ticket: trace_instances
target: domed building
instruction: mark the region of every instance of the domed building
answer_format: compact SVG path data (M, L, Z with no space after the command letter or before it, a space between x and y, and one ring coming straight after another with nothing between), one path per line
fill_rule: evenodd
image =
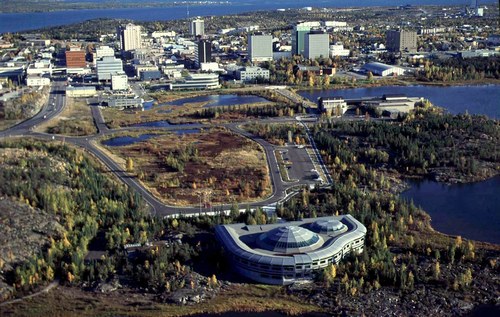
M288 285L297 281L311 280L315 272L321 270L331 263L337 263L351 252L362 253L366 231L366 227L350 215L343 215L334 217L311 218L290 222L265 225L253 225L239 224L221 225L216 227L216 237L228 254L232 266L239 274L258 282L268 284Z

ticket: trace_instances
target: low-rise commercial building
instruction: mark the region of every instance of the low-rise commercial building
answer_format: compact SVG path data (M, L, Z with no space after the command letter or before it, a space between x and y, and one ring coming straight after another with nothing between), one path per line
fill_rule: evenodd
M93 86L87 86L77 87L70 86L66 87L66 96L69 97L91 97L96 95L96 88Z
M330 114L335 115L342 115L348 110L348 106L346 101L345 101L343 97L330 97L328 98L319 98L318 101L318 106L322 113L323 112L330 112Z
M343 57L348 57L350 54L350 50L344 48L344 45L341 43L337 43L333 45L330 45L330 57L334 57L338 56Z
M26 81L27 86L32 87L49 86L50 84L50 77L46 75L45 76L37 75L29 75L31 76L27 76Z
M270 70L259 67L245 67L236 71L236 78L244 82L254 82L258 80L267 81L269 80L270 74Z
M119 91L128 89L128 76L123 73L117 73L111 75L111 86L113 91L115 91L119 90Z
M219 80L219 74L214 74L209 73L205 74L191 74L185 78L174 82L169 84L170 90L183 89L217 89L221 87Z
M403 68L395 66L377 62L371 62L373 63L368 63L363 66L363 70L367 72L371 72L373 75L377 75L385 77L385 76L394 75L402 75L406 72Z
M215 230L217 239L223 246L234 270L244 276L260 283L283 285L291 284L300 281L305 281L313 279L315 274L330 264L335 264L351 253L359 253L363 251L365 235L367 231L364 225L350 215L302 219L298 221L264 225L248 225L242 224L218 225Z
M106 56L96 62L96 67L98 80L101 81L105 80L107 81L111 80L111 75L114 74L123 72L123 65L122 60L116 58L112 56Z
M65 52L66 62L66 67L69 68L85 68L86 66L86 61L85 57L86 55L85 51L77 49L73 49Z

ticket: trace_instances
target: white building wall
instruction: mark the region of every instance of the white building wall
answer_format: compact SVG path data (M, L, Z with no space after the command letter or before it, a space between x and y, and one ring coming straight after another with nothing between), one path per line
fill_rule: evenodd
M309 33L305 35L304 52L304 57L310 59L315 59L320 57L329 58L329 35L326 33L317 34L313 33Z
M128 79L126 75L124 74L113 74L115 75L111 75L111 82L112 90L127 90L128 88Z
M250 35L248 42L248 50L249 58L252 62L269 61L273 60L272 39L272 35Z

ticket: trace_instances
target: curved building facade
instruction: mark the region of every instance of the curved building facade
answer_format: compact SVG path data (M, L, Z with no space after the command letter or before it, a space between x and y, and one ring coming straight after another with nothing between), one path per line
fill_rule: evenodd
M268 284L288 285L298 281L311 280L315 272L320 270L332 263L337 263L351 252L362 253L366 231L366 227L350 215L337 216L304 219L299 221L265 225L253 225L239 224L221 225L216 227L216 237L226 251L233 267L239 274L258 282Z

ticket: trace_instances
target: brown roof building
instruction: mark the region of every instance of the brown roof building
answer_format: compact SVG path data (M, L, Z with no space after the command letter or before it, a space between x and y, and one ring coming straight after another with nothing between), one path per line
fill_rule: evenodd
M79 50L69 50L71 51L66 51L66 64L67 68L83 68L86 66L85 55L85 51Z

